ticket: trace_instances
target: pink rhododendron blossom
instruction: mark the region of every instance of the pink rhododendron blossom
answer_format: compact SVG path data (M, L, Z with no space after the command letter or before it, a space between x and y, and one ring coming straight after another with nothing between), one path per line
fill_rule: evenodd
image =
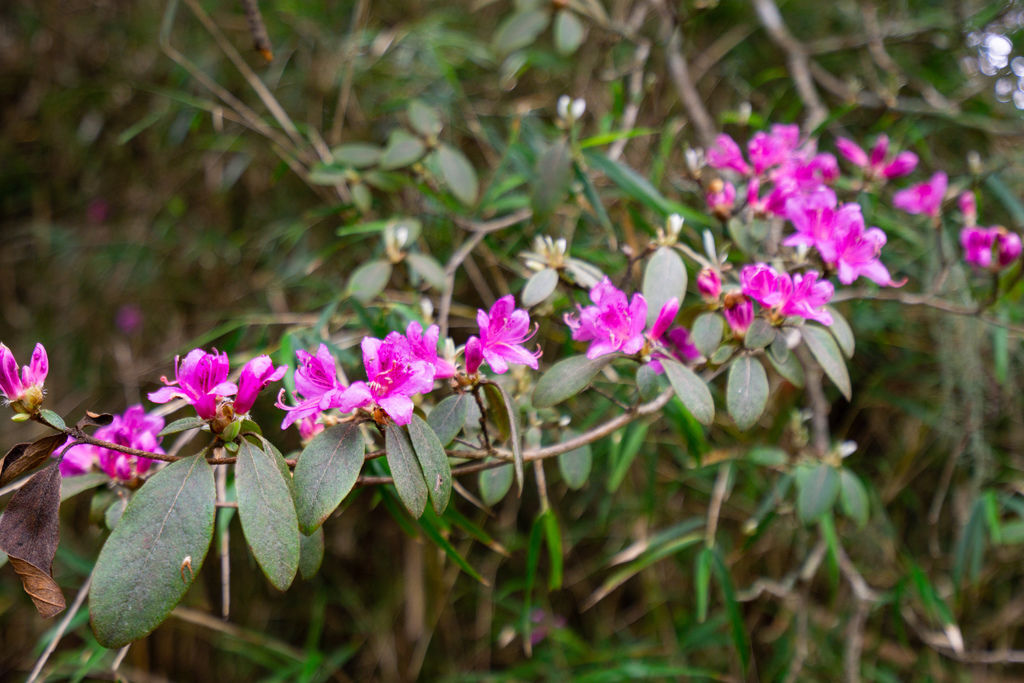
M741 272L741 281L743 293L782 316L797 316L816 321L830 326L832 322L831 314L821 308L832 299L834 288L830 282L818 280L819 274L814 270L792 276L785 272L781 273L764 263L745 266Z
M435 366L416 357L406 337L398 332L391 332L383 340L371 337L364 338L361 345L367 382L355 381L345 390L337 407L344 412L368 406L379 406L398 425L409 424L413 410L412 395L429 392L433 387Z
M943 172L936 172L928 182L915 185L895 193L892 204L897 208L911 214L924 214L934 218L938 216L948 183L947 175Z
M734 335L743 338L753 321L753 307L751 301L738 291L732 291L725 296L723 310L723 314Z
M309 419L315 420L321 411L339 406L345 388L339 381L334 359L327 346L321 343L315 356L304 350L299 350L295 353L299 363L294 375L295 397L298 402L295 406L286 406L283 401L285 392L283 388L279 393L276 406L288 412L280 428L285 429L295 421Z
M652 325L648 335L651 340L656 341L660 340L671 325L677 315L680 305L678 298L673 297L664 304L660 310L658 315Z
M234 400L234 413L239 414L245 414L250 411L258 394L267 384L281 380L287 371L287 366L283 365L275 368L269 356L261 355L252 359L244 366L239 379L237 395Z
M194 349L182 360L177 356L175 360L175 380L161 379L167 386L148 395L149 400L158 403L166 403L175 398L185 398L194 406L200 418L209 419L214 417L220 400L237 392L237 385L226 380L230 369L227 353L207 353L201 349Z
M686 364L701 358L701 353L692 342L688 330L681 327L676 327L660 337L658 346L651 355L650 366L656 373L661 374L663 370L661 359L674 359Z
M820 194L790 198L787 204L786 215L798 230L782 242L786 246L803 246L816 248L826 264L836 267L840 281L844 284L850 284L862 275L883 286L896 286L887 269L879 259L880 252L886 241L886 234L876 227L866 229L860 206L854 203L849 203L837 208L835 194L826 195Z
M770 134L763 131L754 134L748 142L747 148L749 157L754 168L754 172L759 175L771 168L785 163L796 148L799 142L799 127L794 124L776 124L771 127Z
M838 138L836 142L837 149L848 161L865 170L865 176L869 178L882 178L891 179L909 174L916 168L918 161L917 155L908 151L900 152L890 161L886 161L889 149L889 138L883 134L878 137L870 155L854 142L845 138Z
M537 328L532 329L529 315L525 309L515 309L515 301L513 295L506 295L497 300L488 313L478 308L477 317L481 350L483 359L495 373L500 374L507 372L509 363L525 365L536 370L541 352L539 348L533 352L527 350L523 345L533 337Z
M644 330L648 306L643 296L636 292L630 301L623 292L615 287L607 276L590 290L590 298L594 305L585 307L578 306L579 314L578 318L568 314L563 318L572 331L573 340L592 342L586 354L591 359L619 351L628 354L638 353L644 346Z
M1022 249L1020 236L1000 226L984 228L974 226L964 228L960 235L961 244L965 253L965 262L983 268L991 268L998 270L1007 266L1020 257Z
M472 375L476 374L483 361L483 351L481 342L477 336L470 337L465 346L465 364L467 374Z
M325 429L325 425L317 420L317 416L313 415L309 415L297 421L301 440L304 442L308 441Z
M704 267L697 276L697 287L700 294L705 301L714 302L718 300L721 294L722 288L721 278L717 270L709 267Z
M751 169L744 159L741 149L735 141L728 134L721 134L716 137L714 145L707 152L707 160L710 166L717 169L731 169L742 175L748 174Z
M8 404L16 403L30 411L38 407L43 398L43 385L48 372L48 359L46 351L41 343L36 343L29 365L22 367L19 376L18 365L11 350L0 342L0 392Z
M733 184L729 182L723 182L719 180L711 183L711 189L706 195L707 204L709 209L718 215L728 217L731 213L735 202L736 190Z
M435 368L434 380L452 378L456 373L456 368L454 364L444 359L439 358L437 349L440 333L438 325L430 325L425 332L418 321L412 321L407 327L406 334L411 350L416 357L431 364Z
M146 472L155 462L151 459L89 444L81 444L68 449L59 467L62 476L73 476L87 472L96 466L112 478L119 481L129 481ZM163 454L158 434L166 422L161 416L146 413L141 405L130 406L122 415L115 415L111 424L97 429L93 436L97 439L134 449Z

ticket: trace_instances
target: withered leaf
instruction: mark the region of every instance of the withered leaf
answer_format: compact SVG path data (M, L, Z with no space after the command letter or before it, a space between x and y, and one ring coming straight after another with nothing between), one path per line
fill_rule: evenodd
M5 455L0 465L0 486L5 485L16 478L44 463L56 449L60 447L67 439L66 434L60 433L41 438L35 442L17 444Z
M91 411L86 411L86 415L77 422L76 428L81 430L87 427L101 427L109 425L113 420L113 415L108 413L98 413Z
M9 556L10 563L21 579L25 591L33 601L40 615L45 618L53 617L65 609L66 603L62 592L51 576L52 564L59 540L59 515L61 480L58 464L55 462L33 476L14 495L0 519L0 549Z

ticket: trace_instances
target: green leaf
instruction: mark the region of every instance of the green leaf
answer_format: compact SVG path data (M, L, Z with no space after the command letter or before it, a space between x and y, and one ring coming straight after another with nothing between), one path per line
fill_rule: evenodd
M62 480L61 493L61 501L67 500L88 490L90 490L102 484L110 482L110 477L104 473L94 472L67 477Z
M446 398L436 405L427 418L428 425L433 429L443 446L450 444L461 430L465 423L470 399L465 393L459 393Z
M418 518L423 514L428 496L428 490L414 451L404 430L394 423L389 423L385 429L386 456L399 497L413 518Z
M739 429L747 430L757 422L766 407L769 391L767 376L761 363L751 356L742 356L734 361L730 367L727 381L726 400L728 411Z
M833 324L829 326L829 330L835 338L844 355L848 358L852 358L855 350L855 339L851 327L845 318L832 306L826 306L825 310L829 312L833 319Z
M682 260L676 251L667 247L659 247L648 262L645 269L642 288L643 295L647 302L647 322L648 328L655 322L664 304L674 297L681 304L685 293L687 282L687 272Z
M611 494L618 490L633 461L640 451L649 428L649 423L637 423L630 426L614 459L606 487Z
M488 403L492 411L491 416L496 421L501 420L503 435L508 441L513 452L514 462L514 472L519 494L522 493L524 478L524 463L517 417L514 404L502 386L493 382L485 382L483 386ZM503 412L505 417L500 417Z
M650 362L642 365L637 369L636 376L636 385L642 399L646 401L653 400L660 392L662 388L659 374L652 368Z
M795 386L800 388L804 386L805 378L803 368L797 357L789 350L783 334L779 334L769 347L769 351L766 355L773 368L785 379Z
M369 302L379 294L387 285L392 273L392 264L385 260L375 260L363 264L351 273L348 283L348 294L364 305Z
M521 293L521 302L526 307L532 307L542 302L555 291L559 281L558 273L555 269L549 268L545 268L533 274L527 281Z
M551 214L561 203L569 189L572 176L572 160L568 142L565 138L559 138L547 146L537 158L531 182L531 201L536 220L542 220Z
M66 425L62 417L54 411L49 409L40 409L39 415L47 424L60 431L66 430Z
M408 428L414 450L421 466L431 502L435 511L439 516L448 505L452 489L452 473L444 447L436 434L428 424L418 416L414 414Z
M541 515L541 519L548 551L550 567L549 580L549 590L558 590L562 587L563 565L563 547L561 534L556 517L551 509L547 509Z
M379 162L380 169L388 170L400 168L408 166L420 159L426 151L423 141L402 129L396 129L389 137L388 143L380 157Z
M572 489L580 489L587 483L592 467L592 452L589 443L574 449L558 455L558 466L562 476L568 486Z
M585 28L582 22L569 10L561 10L556 13L553 32L556 50L563 55L569 55L575 52L581 44L585 36Z
M768 346L776 339L777 333L776 328L763 318L755 318L744 337L744 344L745 348L753 350L764 348Z
M480 471L478 478L478 482L482 500L487 506L492 506L502 500L511 487L514 477L513 467L509 464Z
M588 151L583 154L588 164L602 172L629 197L641 203L665 217L673 213L683 216L688 223L698 227L710 227L714 222L708 217L682 204L666 199L645 177L629 167L599 153Z
M805 523L816 522L820 517L831 509L839 493L840 487L840 478L836 468L828 464L822 463L815 465L798 468L796 472L796 481L798 490L797 501L797 509L800 519Z
M360 182L352 184L351 189L352 201L356 208L362 213L367 213L372 206L372 194L369 188L364 184Z
M295 504L299 528L305 534L310 534L321 525L340 504L353 488L364 462L365 444L358 426L349 423L333 426L315 436L300 454L294 470Z
M525 585L523 605L521 616L521 622L527 655L530 655L530 632L532 628L531 618L533 598L533 590L535 585L537 570L539 565L540 551L543 540L543 514L535 519L531 527L527 551Z
M442 144L437 153L442 178L458 200L468 206L474 205L478 195L478 180L475 170L467 158L458 150L446 144Z
M420 100L416 99L411 101L407 108L407 113L410 123L415 131L426 137L435 137L441 133L443 126L439 113L436 109L424 103Z
M582 391L602 369L612 361L615 355L609 354L591 360L585 356L574 356L558 362L542 375L535 388L533 395L533 405L539 408L555 406Z
M194 456L177 461L158 471L132 498L119 523L105 543L96 562L90 593L91 622L97 639L104 647L118 648L146 635L158 626L181 599L202 567L213 533L216 494L212 469L203 457Z
M662 359L661 364L670 383L682 403L698 422L706 426L711 425L714 419L715 409L713 398L706 383L690 369L673 360L667 359Z
M499 440L506 440L510 438L511 434L511 423L509 417L509 412L505 404L504 398L495 384L487 383L482 383L481 388L486 398L490 417L497 429Z
M493 38L493 47L498 54L505 55L514 51L532 44L540 34L547 27L549 16L546 10L528 9L517 12L505 18L498 27Z
M726 609L730 623L733 641L735 647L740 657L744 674L748 672L750 652L750 644L742 613L735 595L735 590L732 583L731 577L725 565L717 548L712 551L711 568L721 588L726 605Z
M952 571L954 583L960 585L965 576L972 582L978 578L983 563L986 540L986 524L983 498L978 497L972 504L967 522L960 533L953 551L953 557L954 561Z
M825 328L815 325L807 324L800 328L806 345L826 374L838 388L845 398L849 401L852 395L852 387L844 359L832 335Z
M713 549L706 547L701 550L696 559L695 568L695 579L697 614L697 618L698 622L702 623L706 620L709 600L710 574L713 561Z
M437 290L444 290L447 280L444 268L433 257L417 252L406 252L406 260L410 267L428 283Z
M417 522L428 538L439 547L467 574L485 586L490 586L490 583L481 576L456 549L437 527L438 518L428 513L421 517Z
M311 535L300 534L300 545L299 574L303 580L309 580L318 572L323 560L325 547L324 534L322 527L318 527Z
M840 502L844 514L856 523L858 527L863 527L869 519L869 502L866 490L859 477L845 467L839 471L840 495Z
M290 586L298 570L300 554L300 536L295 507L288 484L282 475L273 455L254 445L247 439L241 439L235 467L235 478L238 512L245 538L257 562L271 584L282 592Z
M365 168L375 165L381 157L382 150L379 146L362 142L340 144L330 150L336 164L358 168Z
M705 357L710 357L719 346L724 332L724 321L720 314L712 312L705 312L696 318L691 329L691 341Z

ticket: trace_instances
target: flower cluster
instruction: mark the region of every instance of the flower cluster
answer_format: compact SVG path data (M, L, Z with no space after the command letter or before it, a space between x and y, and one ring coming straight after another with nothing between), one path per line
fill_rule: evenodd
M822 188L814 193L792 198L786 202L786 216L798 231L782 241L784 246L815 247L826 264L835 268L840 282L850 284L863 275L881 286L895 286L887 268L880 261L879 254L886 241L886 234L878 227L866 228L860 206L854 202L838 206L836 195L829 188Z
M922 214L937 219L948 184L948 176L943 172L937 172L926 182L917 184L895 193L893 197L893 205L897 208L911 214Z
M747 159L734 139L726 134L720 134L707 154L708 165L716 169L733 171L746 179L746 198L748 206L757 214L784 215L786 203L790 198L811 192L834 181L839 175L837 159L831 153L819 153L813 140L801 145L799 126L775 124L767 131L756 132L747 143ZM737 189L729 182L725 182L721 188L715 186L707 197L710 208L720 215L727 215L726 208L730 208ZM770 183L770 190L764 186Z
M298 421L302 438L311 438L319 429L317 420L321 412L334 408L346 413L357 409L380 410L398 425L409 424L413 411L413 396L431 391L435 381L455 377L459 371L451 359L440 357L438 352L439 326L431 325L425 331L419 321L408 324L405 334L393 330L382 339L367 337L360 343L367 381L355 381L346 387L339 381L333 357L325 345L321 345L315 356L305 351L297 351L299 363L295 376L296 405L290 406L284 403L284 390L279 394L277 406L287 412L282 429ZM537 370L540 351L531 352L522 347L533 335L529 314L524 310L515 308L514 297L508 295L495 302L489 312L478 310L479 335L470 337L465 347L465 370L467 375L476 376L483 361L498 375L507 372L510 364L522 364Z
M133 455L91 444L79 444L68 449L59 465L60 474L65 477L83 474L97 467L112 479L124 482L132 480L148 471L155 462L151 459ZM158 434L164 426L164 419L157 415L147 414L141 404L131 406L121 415L114 415L112 423L96 430L94 438L127 447L163 455Z
M36 412L43 399L43 385L48 372L48 360L45 348L41 343L36 343L29 365L22 367L19 375L17 362L11 350L0 342L0 393L16 412L26 414Z
M892 179L910 174L916 167L918 163L917 155L909 151L900 152L890 159L888 158L889 146L889 137L884 135L879 135L869 154L853 141L846 138L839 137L836 141L836 146L841 155L854 165L862 169L866 179Z
M823 307L830 301L834 293L834 286L827 281L818 281L819 273L815 271L791 275L784 272L778 272L766 263L745 266L741 272L741 281L743 294L755 300L779 316L797 316L816 321L824 325L832 325L832 317Z
M148 399L156 403L166 403L176 398L184 398L194 407L199 417L208 420L217 417L218 409L225 404L225 399L233 396L232 411L227 417L245 414L251 409L258 394L267 384L281 379L287 370L285 366L274 367L269 357L264 355L252 359L243 368L238 385L227 380L230 368L227 353L208 353L200 349L192 349L182 361L178 356L175 360L175 380L170 380L161 376L161 381L168 386L149 394Z

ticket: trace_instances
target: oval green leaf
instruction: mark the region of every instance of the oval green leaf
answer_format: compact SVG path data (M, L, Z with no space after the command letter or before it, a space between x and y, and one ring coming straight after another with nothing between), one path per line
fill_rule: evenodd
M476 172L469 160L458 150L448 145L442 144L438 151L438 161L443 179L456 198L465 205L472 206L476 201L478 193L478 181Z
M565 138L560 138L546 147L537 159L531 182L531 200L535 217L539 219L547 218L561 202L569 189L573 173L571 155L568 142Z
M364 264L351 273L348 284L348 291L351 296L361 303L368 303L384 289L390 279L392 271L392 264L384 260L375 260Z
M569 55L575 52L581 44L585 36L585 28L581 21L570 10L561 10L556 15L553 32L556 50L563 55Z
M235 478L238 512L245 538L257 562L272 585L279 590L285 591L293 580L298 569L300 550L300 536L295 508L289 487L272 455L252 443L247 439L241 439L235 469Z
M329 428L315 437L300 454L294 470L295 502L299 529L307 535L317 529L340 504L352 489L364 462L365 444L358 426L351 424L341 424Z
M387 145L379 159L379 167L385 170L390 170L405 167L415 162L421 158L426 150L424 143L418 138L403 130L399 129L392 132L389 138Z
M645 269L642 290L647 303L647 326L652 325L657 318L664 304L674 297L681 304L687 284L687 273L681 258L673 249L666 247L659 247L648 262Z
M436 109L426 104L420 100L412 100L407 107L407 113L410 123L414 130L424 136L431 136L435 137L440 134L442 127L442 122L439 114Z
M521 293L521 300L523 305L527 307L532 307L542 302L555 291L559 280L558 272L552 268L544 268L531 276L527 281Z
M719 314L712 312L706 312L696 318L691 329L691 340L700 352L706 357L710 357L717 349L721 341L724 330L724 320Z
M452 487L452 477L450 465L443 446L437 435L429 425L417 415L414 414L408 428L413 447L420 464L433 508L439 516L443 513L450 499Z
M376 145L360 142L353 142L340 145L330 149L335 163L356 168L365 168L375 165L380 159L382 152L381 148Z
M104 647L118 648L146 635L158 626L181 599L202 567L213 533L216 494L212 469L203 457L191 457L174 462L157 472L133 497L118 524L102 548L96 563L89 595L91 624L97 639Z
M201 418L193 416L179 419L168 424L159 432L157 436L161 437L197 428L201 428L207 424L205 420Z
M603 368L613 360L614 354L609 354L591 360L585 356L574 356L556 363L539 380L533 394L533 405L540 408L554 406L582 391Z
M766 406L769 393L769 386L764 367L754 357L742 356L732 363L728 374L726 396L727 410L741 430L747 430L755 424L762 414Z
M547 26L549 18L547 11L535 9L530 9L514 13L501 22L496 31L493 40L494 49L499 54L504 55L531 44Z
M800 328L806 345L826 374L848 401L852 398L852 388L848 372L841 352L832 335L825 329L815 325L807 324Z
M524 463L517 417L514 404L503 387L495 382L488 382L482 385L491 412L491 416L502 432L502 437L508 440L513 453L515 478L519 493L522 493L524 477Z
M592 467L592 453L589 443L577 448L558 455L558 465L561 475L570 489L580 489L587 483Z
M851 327L845 318L832 306L826 306L825 309L833 318L833 322L829 329L832 334L835 338L844 355L848 358L852 358L855 350L855 339Z
M869 516L869 501L867 492L860 478L848 469L839 469L840 499L841 507L845 515L855 522L858 527L862 527L867 523Z
M461 430L466 421L469 399L466 394L459 393L448 397L436 405L427 418L427 423L434 431L443 446L450 444Z
M796 480L798 489L797 504L798 515L804 523L811 523L816 521L831 508L839 494L840 486L840 478L837 470L830 465L823 463L814 466L802 468L797 471Z
M302 579L309 580L317 573L322 563L325 547L323 527L317 529L310 535L300 534L300 549L299 572Z
M428 496L428 490L414 451L404 430L394 423L389 423L385 430L386 456L399 497L412 516L417 519L423 514Z
M510 489L514 478L513 468L509 465L501 465L490 469L481 471L478 480L481 498L486 505L492 506L502 500Z
M707 426L713 422L715 413L714 401L706 383L690 369L673 360L663 359L661 363L672 387L683 404L698 422Z
M761 349L770 345L776 338L776 328L763 318L755 318L744 337L744 346L748 349Z
M428 255L416 252L408 252L406 255L406 260L410 267L429 284L436 289L443 290L445 287L447 279L444 269L435 259Z

